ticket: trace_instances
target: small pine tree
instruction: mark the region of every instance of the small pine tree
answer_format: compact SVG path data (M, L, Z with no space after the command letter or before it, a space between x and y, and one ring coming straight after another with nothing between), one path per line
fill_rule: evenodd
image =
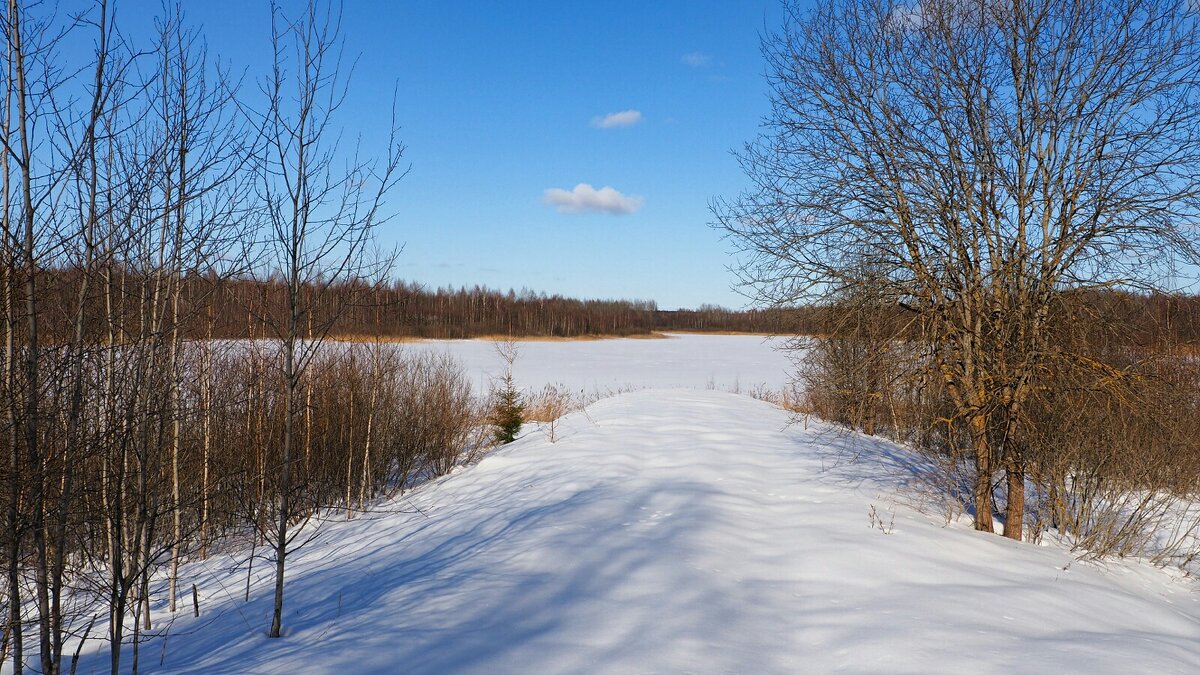
M513 385L511 378L505 378L504 386L494 393L494 402L490 417L490 422L494 428L493 436L497 444L504 444L511 443L515 439L523 424L523 417L525 406L519 393Z
M517 343L510 338L504 341L498 341L493 345L496 352L506 364L505 374L499 381L499 386L493 388L493 403L488 422L494 427L494 439L497 444L506 444L514 441L522 426L525 405L514 383L513 365L518 353Z

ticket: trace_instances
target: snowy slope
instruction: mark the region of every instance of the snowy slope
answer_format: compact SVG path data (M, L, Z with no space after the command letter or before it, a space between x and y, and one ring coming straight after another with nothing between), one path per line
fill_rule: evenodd
M182 585L200 584L204 616L177 618L165 646L160 638L143 646L143 668L173 672L453 673L856 672L1200 672L1200 589L1191 581L1138 563L1087 564L1058 548L1014 543L908 508L909 457L882 441L840 434L823 425L789 426L786 413L748 397L711 391L649 390L612 397L564 420L553 445L536 430L480 462L353 521L331 518L291 561L284 639L266 639L271 593L264 573L247 604L241 600L246 574L226 559L187 566ZM889 535L870 525L870 507L892 523ZM84 661L80 673L104 668L99 654Z

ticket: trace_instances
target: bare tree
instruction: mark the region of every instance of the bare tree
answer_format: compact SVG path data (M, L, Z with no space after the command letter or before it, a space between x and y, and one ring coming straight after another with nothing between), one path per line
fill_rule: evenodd
M1022 538L1026 458L1013 438L1030 398L1068 355L1048 329L1061 294L1068 290L1168 286L1180 260L1195 261L1200 212L1200 106L1197 102L1200 50L1195 3L1183 0L820 0L811 11L792 1L785 5L785 26L763 40L773 105L759 140L746 146L739 159L755 187L737 198L715 204L716 219L741 250L741 279L760 300L782 305L828 300L869 280L871 293L915 314L919 338L929 345L927 365L952 402L949 436L975 464L975 527L993 531L993 484L1002 474L1007 479L1006 537Z
M349 72L343 72L339 14L332 4L313 0L295 17L287 16L277 4L272 4L273 71L263 85L268 107L257 118L261 132L260 195L266 209L266 265L286 283L286 305L281 315L268 316L268 323L281 344L285 424L276 464L274 509L275 528L271 535L275 559L275 597L270 637L281 635L285 565L291 539L288 528L296 514L291 503L294 451L304 372L317 352L332 322L314 327L306 338L304 329L325 288L348 278L371 278L390 267L389 257L372 258L375 230L383 221L379 214L385 196L403 175L400 164L403 147L397 143L395 124L381 161L366 161L339 145L340 135L332 120L345 99Z
M9 579L15 608L10 614L15 634L14 671L22 667L17 571L23 531L33 539L34 602L42 673L59 673L65 636L64 587L70 547L68 524L74 507L76 470L85 452L81 439L84 396L83 348L88 282L96 261L98 217L96 131L108 106L110 39L113 33L106 2L97 2L94 15L78 17L74 24L96 26L95 59L87 75L80 75L87 95L65 102L60 87L71 78L57 62L57 45L71 30L10 0L0 16L6 50L5 91L5 120L3 125L5 250L13 251L9 275L19 274L20 284L8 283L7 319L9 376L6 403L14 448L23 448L24 468L12 457L9 469L20 472L29 492L14 487L9 493L11 530ZM44 331L46 295L44 269L56 265L77 270L77 293L57 308L66 320L58 331Z

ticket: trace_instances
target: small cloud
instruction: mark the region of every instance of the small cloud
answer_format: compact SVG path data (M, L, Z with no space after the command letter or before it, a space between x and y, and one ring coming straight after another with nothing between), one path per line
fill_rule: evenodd
M681 62L694 68L704 67L710 65L712 58L711 56L700 52L691 52L684 54L681 58Z
M592 126L603 129L626 127L634 125L642 120L642 115L640 111L633 109L601 115L593 118L591 122Z
M639 210L644 205L644 199L639 196L627 196L609 186L605 186L598 190L586 183L579 183L573 190L569 191L559 188L552 188L545 190L543 198L544 203L555 206L559 213L607 213L615 215L631 214Z
M919 2L912 5L899 4L894 7L891 12L886 18L885 26L891 26L901 31L907 31L919 29L921 25L925 20L925 10Z

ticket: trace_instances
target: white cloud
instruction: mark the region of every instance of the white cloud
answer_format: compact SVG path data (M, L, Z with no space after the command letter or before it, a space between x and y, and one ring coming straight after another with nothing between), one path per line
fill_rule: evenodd
M640 111L633 109L593 117L592 122L592 126L604 129L633 126L642 120L642 115Z
M681 61L685 64L692 67L697 68L706 66L710 64L712 60L712 56L699 52L691 52L685 54L681 57Z
M919 29L925 20L925 9L919 1L910 5L898 4L894 6L885 21L885 25L893 27L902 32Z
M644 198L635 195L627 196L609 186L605 186L598 190L586 183L580 183L570 191L559 188L551 188L544 191L543 202L555 206L559 213L606 213L616 215L631 214L639 210L644 205Z

